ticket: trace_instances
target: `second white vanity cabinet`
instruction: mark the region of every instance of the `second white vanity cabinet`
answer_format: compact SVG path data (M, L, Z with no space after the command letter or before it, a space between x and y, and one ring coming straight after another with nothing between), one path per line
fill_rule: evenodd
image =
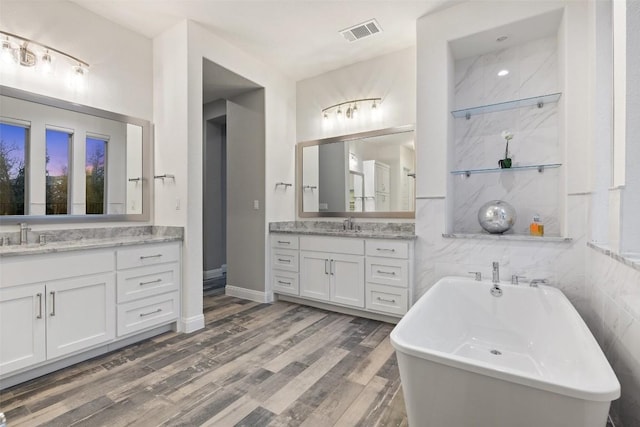
M284 233L271 233L271 274L273 291L283 297L292 296L297 298L290 300L298 302L311 301L354 309L386 316L399 317L407 312L411 300L413 244L412 239L395 239L288 234Z

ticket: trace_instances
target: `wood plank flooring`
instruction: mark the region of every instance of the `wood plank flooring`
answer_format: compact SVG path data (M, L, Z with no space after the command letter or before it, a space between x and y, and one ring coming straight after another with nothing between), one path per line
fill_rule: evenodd
M284 302L260 304L222 295L204 297L206 328L191 334L168 333L13 387L0 392L0 410L7 416L8 426L201 426L345 426L407 426L407 422L396 359L388 337L393 325Z

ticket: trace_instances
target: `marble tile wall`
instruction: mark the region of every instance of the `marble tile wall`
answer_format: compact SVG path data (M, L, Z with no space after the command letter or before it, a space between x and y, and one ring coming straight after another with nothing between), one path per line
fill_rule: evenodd
M509 154L515 166L535 164L562 163L561 149L559 143L558 104L546 104L542 109L535 106L473 116L468 120L461 118L454 120L455 142L451 166L453 170L462 170L498 167L498 160L504 157L505 142L501 135L503 129L512 132L514 136L509 145ZM459 60L455 64L455 105L457 109L496 103L558 92L557 42L554 36L475 57ZM476 174L470 176L458 175L453 181L454 212L453 231L459 233L476 233L483 232L477 221L477 210L489 200L498 199L506 201L515 207L519 217L512 231L517 234L526 234L534 214L541 215L547 235L560 235L559 185L562 169L548 169L541 173L534 169L504 173ZM502 69L509 69L509 75L498 78L497 73Z
M448 238L441 236L445 227L446 199L417 199L416 224L416 261L415 265L416 289L415 295L417 299L439 279L448 275L469 276L469 271L481 271L484 277L491 277L492 261L499 261L501 281L509 281L512 274L525 276L524 283L535 278L547 278L554 287L560 288L584 317L590 314L590 294L585 288L584 266L586 253L588 196L570 196L568 200L568 215L571 219L569 230L572 239L568 242L560 241L511 241L495 239L470 239Z
M586 320L613 368L621 384L622 392L621 398L612 404L612 413L619 419L617 425L628 426L640 426L640 268L631 266L596 248L587 248L587 281L591 291L591 312Z

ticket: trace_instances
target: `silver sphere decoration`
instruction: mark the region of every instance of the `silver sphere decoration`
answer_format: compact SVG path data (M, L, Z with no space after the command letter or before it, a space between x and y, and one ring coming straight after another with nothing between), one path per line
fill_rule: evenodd
M517 217L514 207L506 202L499 200L493 200L484 204L478 211L478 220L482 228L488 232L494 234L499 234L509 230L515 223Z

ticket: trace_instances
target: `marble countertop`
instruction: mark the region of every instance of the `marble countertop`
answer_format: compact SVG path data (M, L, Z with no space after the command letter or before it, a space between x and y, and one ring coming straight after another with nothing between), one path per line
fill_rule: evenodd
M15 244L0 247L0 257L56 253L92 249L129 246L143 244L177 241L183 241L183 231L181 227L159 227L147 226L145 227L119 227L108 229L84 229L39 231L40 234L45 234L48 240L46 244L32 243L23 245Z
M342 230L342 222L328 221L287 221L285 222L273 222L269 224L269 229L271 233L282 233L308 235L319 235L340 237L363 238L376 238L391 239L412 240L416 239L415 231L415 227L413 223L385 223L363 222L355 221L356 230Z

